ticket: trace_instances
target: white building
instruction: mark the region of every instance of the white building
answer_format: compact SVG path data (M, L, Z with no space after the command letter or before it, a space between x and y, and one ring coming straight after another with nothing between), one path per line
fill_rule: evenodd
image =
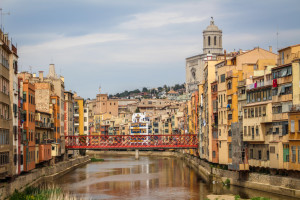
M86 103L84 103L84 135L89 135L89 113L88 104Z
M133 135L148 135L148 129L150 122L149 118L147 117L145 112L143 113L134 113L132 116L132 122L130 126L130 134Z

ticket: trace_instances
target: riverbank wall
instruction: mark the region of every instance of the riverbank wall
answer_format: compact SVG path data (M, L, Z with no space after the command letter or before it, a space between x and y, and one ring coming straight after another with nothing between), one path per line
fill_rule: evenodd
M58 176L60 176L69 172L83 165L87 164L90 160L89 156L83 156L81 157L74 158L66 161L59 162L52 166L49 166L35 169L25 174L18 176L12 181L8 183L0 183L0 198L1 200L6 198L10 195L16 190L21 191L27 187L31 186L40 182L52 180Z
M252 172L243 172L233 171L215 168L209 163L197 157L191 155L180 150L181 151L139 151L140 156L155 156L174 157L178 158L182 160L196 171L205 181L209 181L224 182L228 179L230 180L230 184L236 186L267 192L282 195L296 198L300 198L300 179L295 178L291 177L286 177L275 175L271 175ZM136 152L132 151L88 151L87 155L93 156L102 155L130 155L134 156Z

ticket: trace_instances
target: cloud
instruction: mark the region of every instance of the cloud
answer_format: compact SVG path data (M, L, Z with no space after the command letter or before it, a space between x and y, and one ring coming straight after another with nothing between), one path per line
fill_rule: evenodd
M154 11L156 12L143 13L132 15L133 19L123 23L119 26L122 28L133 29L139 29L156 28L172 24L178 24L187 23L200 22L206 19L206 17L192 16L187 16L183 13L173 12L164 12Z
M66 37L62 35L58 36L56 40L53 40L48 42L40 43L42 44L24 46L22 47L24 51L28 51L41 48L44 49L64 49L71 48L79 46L91 45L94 44L110 42L114 41L127 40L128 36L124 34L89 34L81 36Z

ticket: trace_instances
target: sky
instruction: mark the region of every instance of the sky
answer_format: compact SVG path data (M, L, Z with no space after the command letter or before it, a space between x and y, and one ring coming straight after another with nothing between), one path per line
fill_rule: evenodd
M43 70L47 75L50 63L55 63L57 74L64 76L66 90L76 91L79 95L85 98L95 98L101 85L101 93L113 94L127 90L145 87L150 88L166 85L172 85L185 82L185 58L202 53L202 32L209 24L212 15L216 24L223 32L223 48L228 52L241 49L248 50L258 46L267 50L272 45L274 53L279 48L300 43L300 0L254 0L250 1L240 0L212 0L208 1L196 0L44 0L0 0L0 6L3 14L1 19L4 30L18 47L19 61L19 71L27 71L35 73Z

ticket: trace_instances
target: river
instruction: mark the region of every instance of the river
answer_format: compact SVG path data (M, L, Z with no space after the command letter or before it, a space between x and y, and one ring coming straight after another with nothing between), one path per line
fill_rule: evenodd
M243 188L231 186L229 188L225 187L220 184L207 183L191 168L181 160L175 158L157 157L151 157L141 156L139 160L135 160L133 156L105 156L103 162L93 162L79 168L54 180L53 184L63 189L63 191L69 193L82 199L141 199L145 200L160 199L198 199L202 200L207 199L207 195L213 194L232 195L239 195L243 198L250 198L258 196L268 197L275 200L288 199L292 199L289 197L280 196L269 193Z

